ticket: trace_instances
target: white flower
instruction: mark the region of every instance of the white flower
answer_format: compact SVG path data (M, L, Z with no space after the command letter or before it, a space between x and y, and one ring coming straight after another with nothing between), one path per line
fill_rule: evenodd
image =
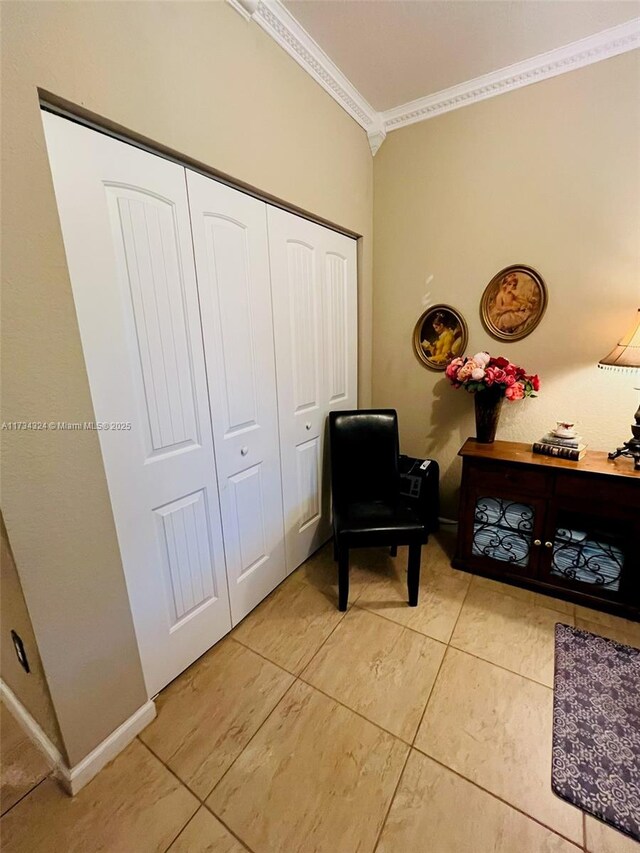
M473 360L477 363L483 367L487 367L486 366L490 360L490 355L486 352L481 352L474 355Z
M485 371L483 367L477 367L473 369L471 375L472 379L479 381L483 379L485 375ZM475 356L474 359L475 361Z

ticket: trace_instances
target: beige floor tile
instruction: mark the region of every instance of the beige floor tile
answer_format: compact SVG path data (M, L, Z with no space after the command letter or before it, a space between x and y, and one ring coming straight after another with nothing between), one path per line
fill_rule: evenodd
M372 850L406 758L409 747L307 685L298 681L288 693L206 802L249 847L261 853L276 851L308 851L334 853L368 853Z
M299 674L345 614L337 610L337 602L331 594L303 581L294 573L236 627L230 635L291 673Z
M575 846L427 757L412 751L395 797L377 849L379 853L490 853L578 853Z
M576 627L584 629L596 634L612 639L617 642L640 648L640 623L618 617L605 613L577 606L576 615Z
M338 595L337 572L337 565L333 558L333 543L329 542L318 551L295 571L293 575L322 591L337 607ZM372 573L379 573L383 571L389 558L388 549L361 549L353 550L350 555L349 590L349 604L353 604L357 599L370 581Z
M640 853L640 843L621 833L589 815L586 815L585 833L586 837L586 850L590 853Z
M246 853L246 847L239 842L205 807L201 807L169 849L168 853Z
M73 798L64 793L52 779L43 782L0 820L3 853L90 853L94 851L121 853L142 853L165 850L198 808L198 801L137 739L111 764Z
M141 739L202 800L207 796L294 680L291 675L228 637L200 659L161 693L156 701L158 716L141 734Z
M355 606L348 614L304 671L302 678L385 729L410 743L413 739L444 654L446 647L438 642Z
M575 605L575 614L576 618L598 624L613 626L620 623L629 621L607 612L594 609L580 605Z
M415 741L416 747L570 839L582 843L582 812L553 795L551 788L552 689L451 648L447 652Z
M448 548L443 546L440 540L432 538L422 554L419 602L417 607L409 607L407 601L406 571L407 567L407 548L399 548L397 558L390 558L384 571L375 574L358 599L358 605L405 626L445 643L449 640L471 581L471 575L451 568Z
M487 589L472 587L466 599L451 640L451 645L548 686L553 686L555 625L558 621L573 625L573 617Z
M0 805L2 815L13 806L49 774L50 768L46 759L27 736L4 704L0 703Z
M478 575L473 577L472 588L478 588L495 591L549 609L572 616L575 610L575 605L571 603L550 595L546 595L509 584L482 577Z

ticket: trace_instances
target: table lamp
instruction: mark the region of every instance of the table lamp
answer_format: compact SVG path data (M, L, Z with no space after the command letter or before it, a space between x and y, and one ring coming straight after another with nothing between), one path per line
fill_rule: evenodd
M609 353L599 361L598 367L613 370L640 370L640 309L639 307L635 322L627 333ZM635 470L640 470L640 405L634 416L635 423L631 425L632 438L619 447L615 451L608 454L609 459L614 459L620 456L633 457Z

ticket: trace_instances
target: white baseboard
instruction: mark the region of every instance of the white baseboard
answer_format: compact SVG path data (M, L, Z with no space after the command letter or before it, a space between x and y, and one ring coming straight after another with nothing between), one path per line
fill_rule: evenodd
M22 704L4 680L0 679L0 697L21 727L29 737L44 755L50 766L57 774L58 769L65 764L63 756L40 726Z
M156 709L153 701L148 701L115 730L90 753L77 764L70 768L65 766L60 780L65 788L71 795L75 794L97 775L97 773L129 745L134 739L156 716Z
M58 780L69 794L76 795L105 766L129 745L133 740L156 716L156 709L153 701L148 701L114 731L83 759L73 767L69 767L59 751L4 681L0 678L0 696L26 733L45 755L51 766Z

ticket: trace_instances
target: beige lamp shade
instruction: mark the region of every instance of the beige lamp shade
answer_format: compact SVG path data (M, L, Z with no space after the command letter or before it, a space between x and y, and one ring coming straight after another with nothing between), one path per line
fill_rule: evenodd
M609 353L599 361L598 366L607 369L640 369L640 309L639 307L634 323L627 333Z

